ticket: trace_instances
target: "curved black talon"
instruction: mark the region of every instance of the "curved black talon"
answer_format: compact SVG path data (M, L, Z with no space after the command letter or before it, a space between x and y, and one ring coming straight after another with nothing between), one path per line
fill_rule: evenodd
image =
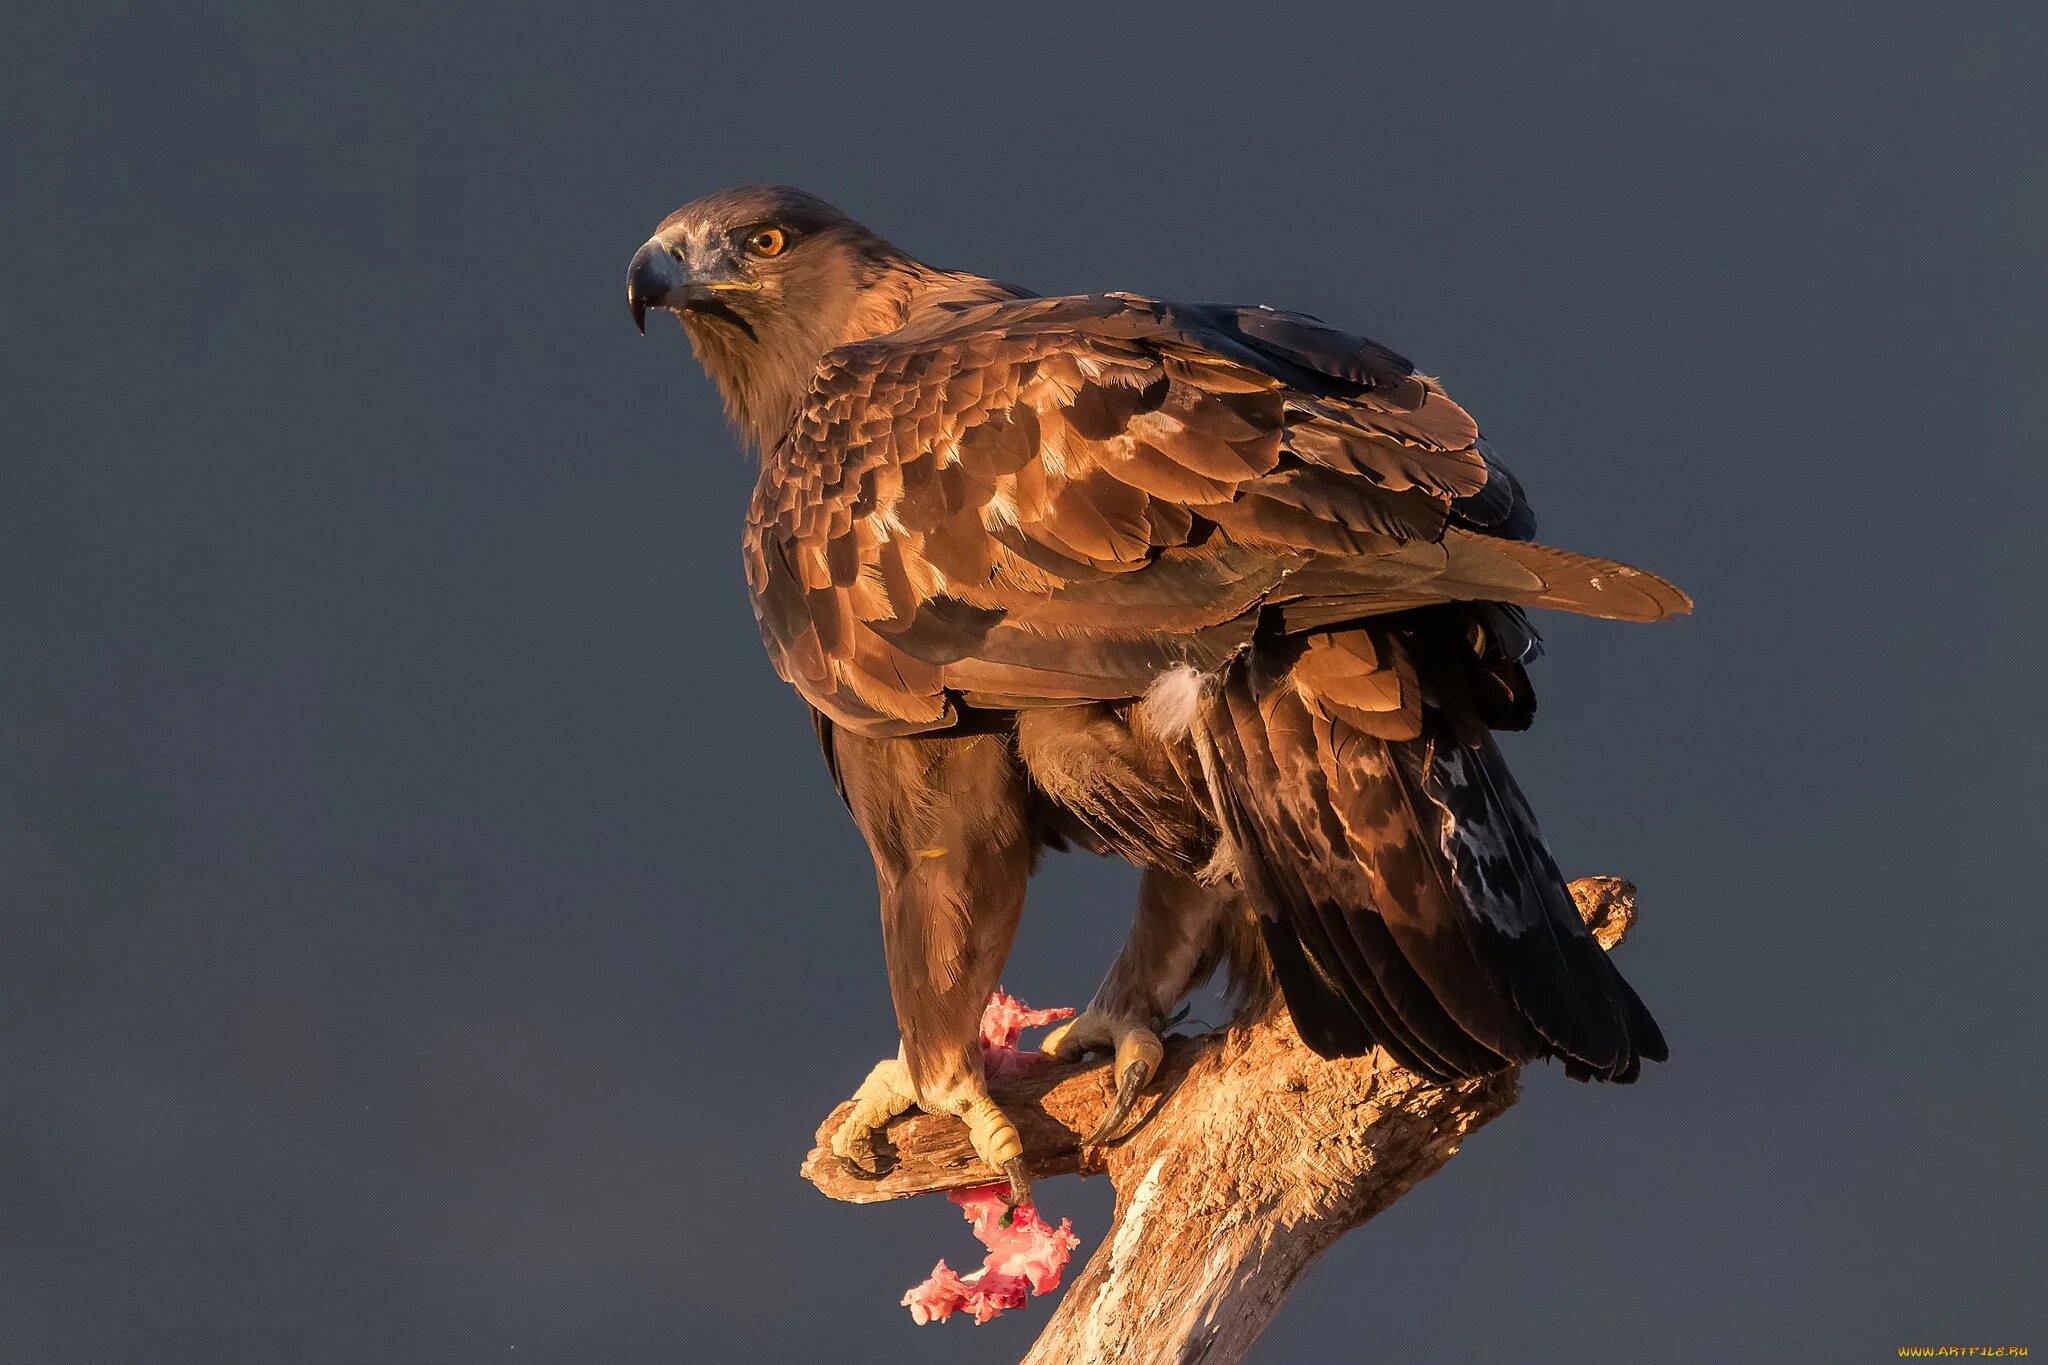
M1011 1159L1003 1164L1002 1170L1009 1180L1009 1193L1005 1199L1006 1210L1013 1211L1018 1206L1030 1200L1030 1182L1021 1156ZM1004 1221L1006 1226L1011 1213L1006 1212Z
M872 1167L863 1164L848 1156L841 1155L837 1157L840 1166L847 1175L865 1181L877 1181L886 1176L895 1164L894 1160L877 1155Z
M1120 1079L1118 1088L1109 1110L1093 1133L1082 1140L1082 1146L1099 1146L1108 1142L1129 1116L1152 1073L1151 1065L1142 1061L1135 1061Z

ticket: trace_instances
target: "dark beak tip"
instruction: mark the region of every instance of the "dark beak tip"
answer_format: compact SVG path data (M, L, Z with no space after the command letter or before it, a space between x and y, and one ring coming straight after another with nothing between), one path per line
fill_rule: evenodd
M673 293L683 282L683 275L666 250L651 240L635 253L628 272L627 290L630 313L638 330L644 337L646 315L650 308L667 307Z

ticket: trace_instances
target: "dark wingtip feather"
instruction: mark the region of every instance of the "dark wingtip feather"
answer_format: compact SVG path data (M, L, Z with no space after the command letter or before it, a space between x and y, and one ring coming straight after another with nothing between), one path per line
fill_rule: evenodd
M1660 1063L1669 1061L1668 1044L1659 1025L1637 993L1617 968L1614 973L1614 980L1622 996L1627 1015L1630 1034L1636 1053L1641 1059Z
M1419 738L1388 740L1353 733L1342 720L1309 709L1289 687L1290 663L1282 656L1235 667L1197 728L1211 755L1246 894L1258 908L1274 975L1306 1044L1323 1056L1354 1056L1375 1043L1416 1074L1440 1081L1489 1074L1516 1063L1556 1057L1573 1079L1629 1083L1667 1050L1654 1020L1589 933L1500 754L1482 729L1473 741L1433 706Z

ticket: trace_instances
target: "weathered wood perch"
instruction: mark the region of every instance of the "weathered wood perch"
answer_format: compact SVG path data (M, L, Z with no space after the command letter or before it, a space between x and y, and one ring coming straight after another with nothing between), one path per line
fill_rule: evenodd
M1422 1081L1378 1052L1357 1060L1325 1062L1302 1045L1284 1010L1275 1008L1210 1035L1170 1040L1154 1097L1135 1132L1109 1148L1082 1149L1079 1144L1110 1101L1108 1069L1102 1062L1051 1067L992 1086L994 1096L1018 1124L1034 1178L1107 1172L1117 1193L1113 1220L1026 1358L1023 1365L1106 1365L1110 1362L1222 1365L1240 1360L1309 1263L1346 1232L1368 1220L1450 1160L1467 1134L1507 1110L1520 1096L1515 1072L1447 1086ZM895 1165L878 1181L843 1170L827 1146L849 1106L843 1104L823 1124L801 1172L830 1197L863 1203L988 1183L1001 1178L974 1157L963 1126L952 1117L904 1116L884 1134ZM1597 940L1611 950L1635 923L1635 887L1624 879L1594 876L1570 887Z

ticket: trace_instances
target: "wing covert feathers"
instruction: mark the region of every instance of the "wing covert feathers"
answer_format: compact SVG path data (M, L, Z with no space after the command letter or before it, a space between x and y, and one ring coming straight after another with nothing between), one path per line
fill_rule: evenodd
M1167 668L1219 666L1268 625L1296 632L1447 601L1497 601L1647 621L1687 609L1685 595L1651 574L1529 542L1534 523L1517 482L1480 439L1468 414L1394 352L1300 315L1219 305L1184 306L1114 295L1065 298L984 298L928 308L900 331L828 353L786 439L768 455L749 513L744 554L756 615L777 670L835 723L876 737L945 728L957 720L956 702L997 705L1134 698Z

